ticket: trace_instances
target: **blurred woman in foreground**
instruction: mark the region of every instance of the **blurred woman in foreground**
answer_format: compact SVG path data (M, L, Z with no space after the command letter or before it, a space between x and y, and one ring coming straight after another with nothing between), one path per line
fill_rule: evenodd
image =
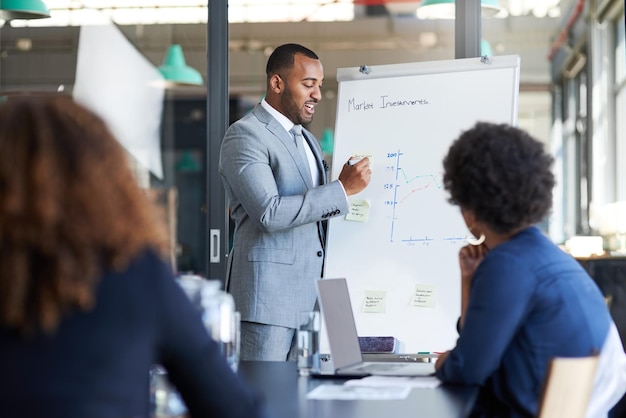
M127 164L127 156L100 118L68 97L57 95L12 96L0 105L0 359L0 409L2 416L60 418L149 417L149 369L154 363L163 365L184 399L192 417L262 417L257 399L246 389L221 356L218 346L210 339L197 312L176 282L168 265L162 261L166 234L145 194L138 186Z
M521 130L510 126L479 123L459 137L452 145L444 161L444 185L450 196L450 202L459 206L468 229L478 240L460 250L462 302L458 341L454 349L440 357L436 365L438 377L444 382L480 385L481 390L473 417L537 417L540 395L550 360L554 357L582 357L600 353L600 361L588 416L596 418L607 415L608 410L618 401L626 388L626 362L622 344L603 297L596 285L576 260L552 243L535 225L546 217L552 205L552 190L555 183L551 168L554 159L543 151L543 145Z

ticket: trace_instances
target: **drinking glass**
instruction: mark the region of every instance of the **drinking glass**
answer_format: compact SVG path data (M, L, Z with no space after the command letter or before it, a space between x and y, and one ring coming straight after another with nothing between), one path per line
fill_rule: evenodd
M298 354L297 363L299 374L302 376L310 375L311 373L318 372L320 368L320 351L319 344L320 322L320 313L317 311L302 311L298 313L297 332L297 352Z

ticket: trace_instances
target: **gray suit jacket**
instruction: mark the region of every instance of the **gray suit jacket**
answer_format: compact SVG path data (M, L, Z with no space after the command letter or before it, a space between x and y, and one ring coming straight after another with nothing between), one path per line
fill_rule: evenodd
M259 104L251 112L229 127L222 142L219 165L219 169L228 201L231 216L235 224L233 247L229 254L226 287L235 299L236 309L240 311L242 320L295 328L297 311L313 309L316 295L314 282L322 276L325 241L322 223L330 217L347 214L348 206L343 188L338 181L328 183L320 145L310 132L303 130L303 134L314 153L323 184L313 188L309 169L302 162L292 136Z

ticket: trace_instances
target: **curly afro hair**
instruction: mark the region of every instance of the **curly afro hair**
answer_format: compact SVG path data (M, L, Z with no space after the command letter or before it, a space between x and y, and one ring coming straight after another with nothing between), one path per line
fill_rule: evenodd
M546 216L552 205L552 190L555 184L555 179L551 169L554 159L544 151L543 144L522 130L508 125L479 122L472 128L464 132L453 143L443 161L444 171L443 181L445 189L450 193L449 202L474 213L477 219L486 224L499 233L508 233L517 229L537 223Z

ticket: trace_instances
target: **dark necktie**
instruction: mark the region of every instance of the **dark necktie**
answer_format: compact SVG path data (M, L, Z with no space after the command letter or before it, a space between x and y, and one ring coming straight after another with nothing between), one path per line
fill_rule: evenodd
M298 149L301 159L302 159L307 172L310 177L310 168L308 158L305 149L307 145L304 138L302 134L302 125L294 125L290 132L294 135L295 144Z

